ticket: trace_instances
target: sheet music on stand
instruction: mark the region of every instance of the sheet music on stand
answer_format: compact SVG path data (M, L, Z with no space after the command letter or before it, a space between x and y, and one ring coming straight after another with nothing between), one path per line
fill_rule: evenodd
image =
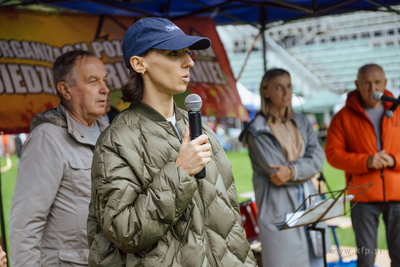
M325 220L343 215L342 211L346 203L350 201L354 198L354 195L349 195L345 197L345 201L342 201L344 197L340 197L337 202L333 205L334 199L327 199L321 200L314 204L313 204L303 211L299 211L295 213L291 213L286 215L286 221L288 226L292 227L298 224L309 224L314 222L318 220L327 209L332 205L332 207L327 213L324 218Z
M286 221L276 224L279 230L282 230L314 224L333 218L345 215L354 207L374 183L351 187L347 187L341 190L337 190L323 193L324 194L316 194L308 196L304 201L297 209L294 213L290 213L286 215ZM355 195L347 195L345 191L356 188L363 188L360 192ZM357 199L348 210L346 203L354 199ZM309 206L304 210L300 210L304 205ZM324 199L320 198L325 194L328 198ZM307 201L309 205L306 205Z
M325 228L323 227L318 228L317 224L323 221L333 218L345 215L352 209L365 194L374 183L369 183L371 184L360 185L352 187L347 186L341 190L332 191L321 194L316 194L308 196L304 201L297 209L294 213L287 214L285 222L277 223L275 224L280 231L282 230L295 228L305 226L307 226L307 230L312 231L319 231L322 236L324 266L327 267L325 236ZM363 188L355 195L347 195L347 190L354 189L357 188ZM355 199L352 204L349 210L346 204L353 199ZM322 200L322 195L328 196L328 198ZM305 205L306 207L303 211L301 208ZM309 205L306 205L307 201Z

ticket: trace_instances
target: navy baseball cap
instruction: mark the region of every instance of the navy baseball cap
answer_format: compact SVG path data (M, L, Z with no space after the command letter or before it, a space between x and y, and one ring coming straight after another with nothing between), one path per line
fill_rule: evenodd
M178 27L168 19L156 17L150 17L148 18L142 18L129 27L124 36L123 43L123 55L126 67L129 69L130 65L130 58L135 55L138 56L153 48L163 50L180 50L188 47L192 50L199 50L206 49L211 46L211 42L208 38L195 36L187 35Z

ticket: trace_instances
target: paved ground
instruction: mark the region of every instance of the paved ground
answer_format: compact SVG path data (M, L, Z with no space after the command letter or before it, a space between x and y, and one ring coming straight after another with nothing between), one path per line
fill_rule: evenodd
M390 267L390 263L391 263L388 252L387 250L378 250L376 254L375 266L380 267ZM348 262L357 259L356 253L356 249L352 247L348 247L342 246L340 248L342 253L342 257L344 262ZM336 246L332 245L331 252L327 254L327 259L328 263L330 262L339 260L339 257L337 251Z
M376 254L375 267L390 267L390 263L391 263L388 252L387 250L378 250ZM357 259L355 247L350 247L340 246L342 257L343 262L347 262L354 261ZM331 250L327 255L327 261L328 263L332 262L336 262L340 259L335 245L332 245ZM262 252L260 241L255 243L251 244L251 246L258 262L259 266L261 266L261 257L260 253ZM357 266L355 264L351 266Z

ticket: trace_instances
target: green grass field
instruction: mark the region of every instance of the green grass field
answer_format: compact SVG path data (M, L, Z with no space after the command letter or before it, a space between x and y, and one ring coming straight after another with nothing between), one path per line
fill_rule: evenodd
M253 191L252 178L252 171L250 159L245 149L243 152L227 152L227 155L232 165L232 169L234 174L238 195L245 192ZM8 232L8 226L12 195L15 184L17 173L17 158L14 154L11 159L13 164L12 168L1 176L1 186L3 209L6 232L7 244L9 239ZM326 162L324 163L323 173L331 190L336 190L343 189L345 185L345 180L343 171L338 170L332 167ZM350 228L345 230L337 229L337 233L340 245L355 247L354 231ZM378 231L378 248L387 249L385 228L382 219ZM6 162L6 158L1 158L1 166L5 166ZM239 203L247 200L239 197ZM331 236L331 241L333 244L333 239Z
M2 174L1 175L1 190L3 209L4 222L5 226L7 246L7 251L9 251L8 247L8 243L9 239L8 232L9 217L10 213L12 196L17 174L17 163L18 159L15 155L11 157L12 163L12 168L8 171ZM6 158L2 156L1 161L1 167L5 166L6 164Z

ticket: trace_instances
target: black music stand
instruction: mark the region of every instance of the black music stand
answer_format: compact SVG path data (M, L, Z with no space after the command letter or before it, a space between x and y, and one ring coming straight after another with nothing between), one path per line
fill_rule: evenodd
M322 235L324 266L327 267L325 236L325 228L318 228L317 224L326 220L345 215L352 209L365 194L374 183L351 187L347 187L341 190L332 191L308 196L304 201L297 209L294 213L288 214L285 222L275 224L280 231L283 230L306 226L308 231L319 231ZM364 188L354 196L351 195L347 196L346 191L350 189L360 188L360 186ZM353 199L357 200L351 205L350 209L347 208L346 203ZM305 211L300 209L308 202L309 204ZM321 198L324 194L330 197L322 200Z

